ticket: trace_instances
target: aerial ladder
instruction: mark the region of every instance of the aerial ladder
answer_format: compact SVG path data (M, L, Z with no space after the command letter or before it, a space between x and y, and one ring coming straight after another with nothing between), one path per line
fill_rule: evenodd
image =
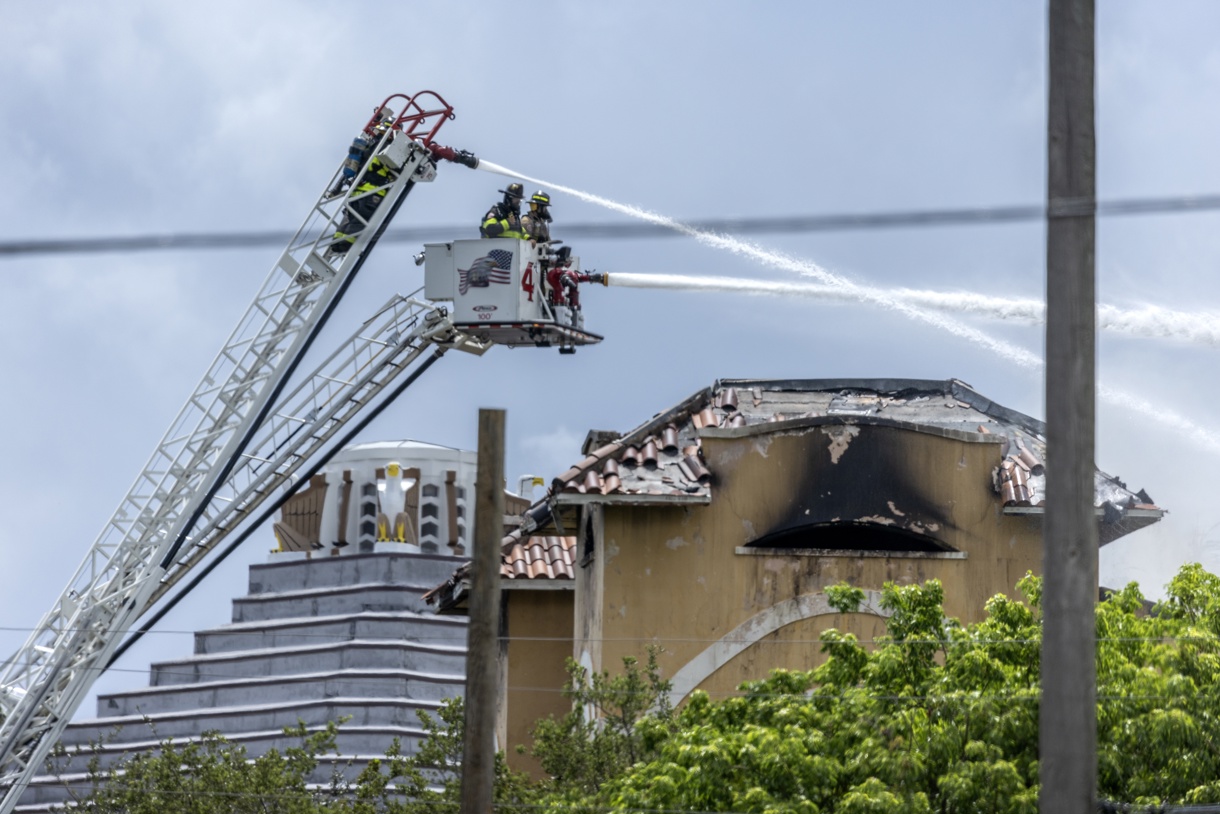
M378 105L258 292L56 602L0 672L0 814L13 810L97 677L125 647L124 640L174 586L193 573L230 537L262 519L257 510L284 494L308 467L333 451L334 438L372 405L394 398L449 349L481 355L495 344L560 347L561 352L602 339L583 330L583 320L533 305L533 290L521 294L515 325L489 330L477 299L489 285L476 281L473 301L467 295L469 274L446 261L473 254L485 266L489 252L469 248L480 241L457 241L424 250L438 258L426 271L430 284L409 296L396 295L308 373L297 375L298 366L414 185L434 180L441 159L477 168L474 155L436 143L435 136L454 111L436 92L423 91L412 96L395 94ZM549 263L550 248L523 241L498 240L496 283L532 290L535 271ZM456 324L450 309L472 318L466 327ZM462 285L444 283L440 277L464 275Z

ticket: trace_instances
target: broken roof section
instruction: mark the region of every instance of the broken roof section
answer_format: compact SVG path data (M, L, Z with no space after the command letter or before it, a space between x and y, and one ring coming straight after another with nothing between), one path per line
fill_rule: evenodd
M502 540L501 578L529 587L571 586L578 506L591 502L631 506L711 503L717 474L708 466L702 451L703 438L746 438L819 426L887 426L974 442L993 441L1000 448L989 486L1004 514L1041 515L1046 501L1044 462L1046 456L1045 425L1038 420L997 404L958 380L856 379L789 380L726 379L700 391L627 433L591 430L584 444L585 457L552 481L546 497L523 513L520 528ZM1097 470L1095 500L1099 521L1099 538L1102 545L1159 520L1164 513L1144 491L1133 492L1120 480ZM462 566L449 581L424 597L444 610L459 608L468 588L469 566Z
M1046 500L1044 465L1045 455L1045 423L995 403L959 380L857 379L789 380L726 379L702 390L622 436L603 431L591 431L585 444L586 457L552 481L547 498L524 516L523 529L527 532L548 528L554 509L589 502L646 505L710 502L715 480L702 455L703 437L745 437L822 425L890 426L977 442L993 435L1000 447L1000 458L992 474L992 487L1007 514L1041 514ZM1102 520L1102 545L1158 520L1164 513L1144 491L1132 492L1119 479L1097 471L1095 504Z

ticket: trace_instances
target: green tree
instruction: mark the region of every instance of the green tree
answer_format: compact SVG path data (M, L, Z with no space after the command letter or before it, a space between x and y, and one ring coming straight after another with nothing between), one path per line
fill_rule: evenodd
M943 617L941 584L884 587L882 604L892 612L885 637L869 650L851 635L832 630L822 636L827 662L811 672L776 671L767 680L743 684L740 695L716 703L696 692L655 745L656 756L630 768L583 799L587 806L759 812L941 812L945 814L1032 814L1037 810L1039 663L1041 640L1041 581L1029 575L1018 584L1024 602L1000 595L987 602L985 620L967 627ZM1220 582L1198 566L1186 566L1168 586L1168 597L1153 613L1134 583L1097 606L1099 793L1101 798L1143 805L1220 803ZM844 585L828 591L837 610L856 610L863 595Z
M243 747L214 732L205 733L200 740L182 744L166 739L158 751L136 754L104 770L96 758L89 763L90 793L75 801L78 807L100 814L164 814L167 810L189 814L320 814L456 814L460 801L460 763L463 745L464 708L461 699L444 702L435 718L422 711L420 717L426 735L416 755L404 756L396 739L382 758L372 759L354 780L348 780L338 768L321 788L315 781L323 757L334 752L339 723L328 724L324 731L309 733L304 723L284 730L287 735L299 737L302 743L281 753L274 749L252 760ZM502 753L497 756L494 802L500 812L511 812L536 801L536 791L525 775L510 771Z
M775 671L766 679L743 684L738 695L716 702L697 691L678 712L667 706L669 683L661 678L654 649L644 665L626 658L622 675L592 674L569 663L570 714L538 723L533 751L552 778L535 785L497 759L495 800L500 810L548 808L557 812L611 808L832 814L1034 814L1037 809L1041 580L1028 575L1017 584L1022 600L999 595L986 602L984 621L966 626L944 617L942 585L883 586L882 605L890 611L886 635L870 648L848 633L829 629L821 640L827 661L811 672ZM1099 797L1134 805L1216 804L1220 797L1220 579L1195 565L1183 568L1168 586L1166 599L1154 608L1132 583L1096 607ZM94 793L81 803L98 812L295 812L334 811L344 814L448 814L457 810L463 714L460 701L444 705L437 716L420 715L428 735L417 755L404 758L396 745L352 783L338 779L322 790L307 785L325 751L333 750L334 727L313 735L298 727L301 746L252 760L214 734L197 744L166 744L160 755L134 757L109 779L96 774ZM846 585L829 590L832 606L845 613L858 608L864 594Z
M162 814L168 810L188 814L218 814L230 812L256 814L311 814L322 810L328 796L343 789L319 790L309 788L309 780L319 763L320 756L333 751L337 724L331 724L322 732L308 733L304 726L286 729L286 734L301 737L301 745L249 759L244 747L231 743L216 732L204 733L200 740L181 744L165 739L158 752L139 753L123 761L115 770L103 771L96 756L89 765L90 794L77 801L80 807L97 814Z
M644 667L633 657L623 657L623 674L612 676L606 671L591 674L572 659L568 659L567 668L569 678L563 693L572 703L572 710L560 719L549 718L538 722L533 732L533 754L550 777L545 786L550 794L565 797L590 793L637 762L654 756L656 744L667 737L674 718L669 702L671 683L661 678L657 659L660 648L649 646Z

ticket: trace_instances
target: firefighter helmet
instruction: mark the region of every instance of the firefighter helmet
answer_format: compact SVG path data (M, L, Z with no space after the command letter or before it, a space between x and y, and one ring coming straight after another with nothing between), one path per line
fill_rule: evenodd
M531 198L531 203L544 207L550 205L550 198L548 194L540 190L535 192Z
M509 185L505 190L498 190L507 196L522 199L524 196L523 185L519 183L514 183Z

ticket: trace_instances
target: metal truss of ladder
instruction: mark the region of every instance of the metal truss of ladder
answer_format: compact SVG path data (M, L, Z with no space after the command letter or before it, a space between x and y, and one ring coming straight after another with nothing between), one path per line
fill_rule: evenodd
M278 404L241 457L221 490L215 496L190 534L190 547L181 550L149 600L150 607L206 558L268 499L293 483L298 472L316 457L339 431L378 398L430 348L442 353L453 348L481 356L492 344L471 338L453 329L444 308L408 297L395 296Z
M344 255L327 251L354 198L322 194L264 284L50 612L44 616L23 647L5 664L0 685L0 814L10 812L125 632L145 610L175 554L257 429L381 230L416 180L432 180L436 171L426 146L401 134L399 170L380 191L386 194ZM333 174L327 190L340 178L341 168ZM389 143L388 133L376 151Z

